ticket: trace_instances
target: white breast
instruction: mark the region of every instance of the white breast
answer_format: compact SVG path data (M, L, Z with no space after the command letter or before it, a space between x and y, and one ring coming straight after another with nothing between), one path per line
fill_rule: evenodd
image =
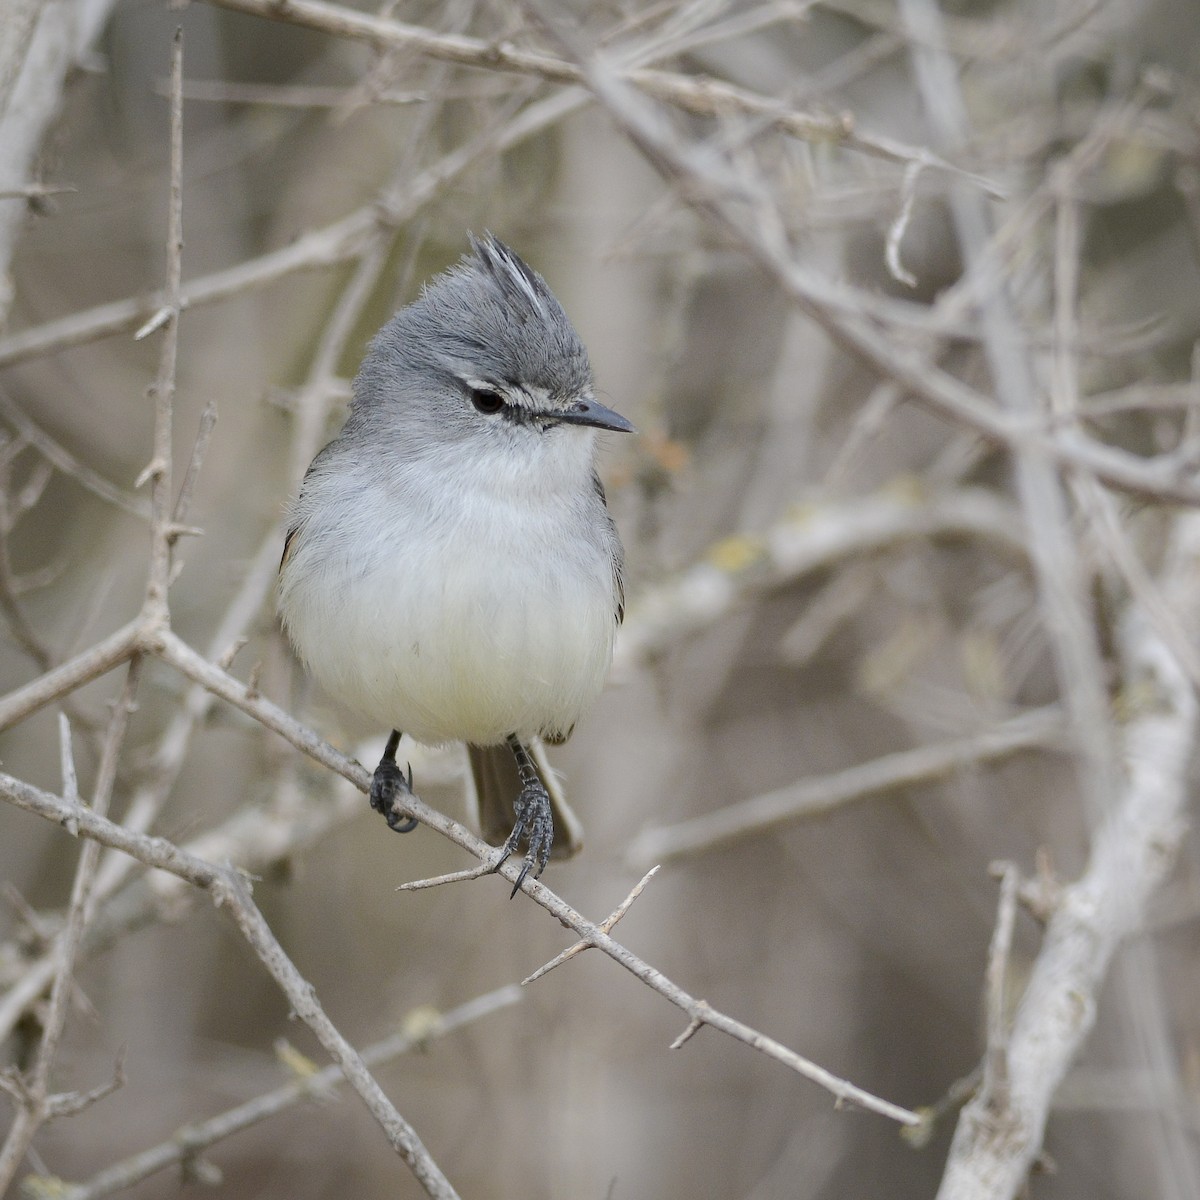
M296 514L301 523L281 574L279 599L284 625L312 674L337 701L427 743L461 740L480 745L498 744L509 732L524 736L568 731L601 689L610 662L615 628L612 554L608 534L580 537L581 523L597 515L593 496L575 487L560 494L552 479L531 487L529 479L512 488L489 473L487 487L472 485L476 473L459 471L454 488L434 469L408 467L404 489L389 488L355 466L310 477ZM590 442L577 448L590 460Z

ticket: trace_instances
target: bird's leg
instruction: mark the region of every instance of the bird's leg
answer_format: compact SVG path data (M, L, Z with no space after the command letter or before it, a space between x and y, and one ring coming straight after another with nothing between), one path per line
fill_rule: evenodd
M514 803L516 820L496 864L498 868L525 838L528 847L522 868L510 895L514 897L532 868L534 878L539 878L549 858L553 840L553 821L549 795L538 774L528 750L516 735L512 734L505 739L514 756L522 788Z
M399 731L393 730L388 739L381 759L373 774L370 791L370 804L373 809L385 815L389 827L397 832L406 833L415 829L418 823L414 817L405 818L395 805L399 796L412 794L412 773L409 765L407 775L399 768L395 757L401 735Z

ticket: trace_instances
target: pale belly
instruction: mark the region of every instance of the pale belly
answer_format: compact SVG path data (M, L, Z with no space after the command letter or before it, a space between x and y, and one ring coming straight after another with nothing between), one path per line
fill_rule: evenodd
M574 544L544 519L515 529L512 514L492 513L453 530L388 535L388 546L366 570L346 554L345 545L326 537L322 553L310 553L303 571L289 579L286 566L280 604L290 636L312 674L334 699L382 724L432 744L458 739L479 745L496 744L513 732L523 737L568 731L602 688L611 658L615 624L611 559L603 547ZM568 549L551 557L544 551L547 544ZM415 537L424 548L424 557L413 552Z

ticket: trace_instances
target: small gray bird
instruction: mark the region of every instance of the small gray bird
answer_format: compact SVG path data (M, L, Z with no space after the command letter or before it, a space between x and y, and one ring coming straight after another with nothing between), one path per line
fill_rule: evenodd
M298 655L333 698L393 730L372 781L370 803L401 833L416 825L401 810L412 783L395 762L401 731L426 744L468 743L485 834L503 846L497 867L524 841L528 850L513 895L529 873L540 876L553 844L552 779L539 776L537 739L564 740L603 686L623 608L622 547L595 469L596 430L633 432L630 422L595 399L587 351L546 282L498 238L471 239L472 253L427 285L419 299L401 310L376 334L355 381L350 413L342 431L312 462L293 505L278 585L278 612Z

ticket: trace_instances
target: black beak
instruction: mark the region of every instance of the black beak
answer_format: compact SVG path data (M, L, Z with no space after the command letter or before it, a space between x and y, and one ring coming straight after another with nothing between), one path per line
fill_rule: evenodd
M636 429L625 417L594 400L580 400L573 403L563 410L553 411L552 418L555 422L593 427L614 432L635 433Z

